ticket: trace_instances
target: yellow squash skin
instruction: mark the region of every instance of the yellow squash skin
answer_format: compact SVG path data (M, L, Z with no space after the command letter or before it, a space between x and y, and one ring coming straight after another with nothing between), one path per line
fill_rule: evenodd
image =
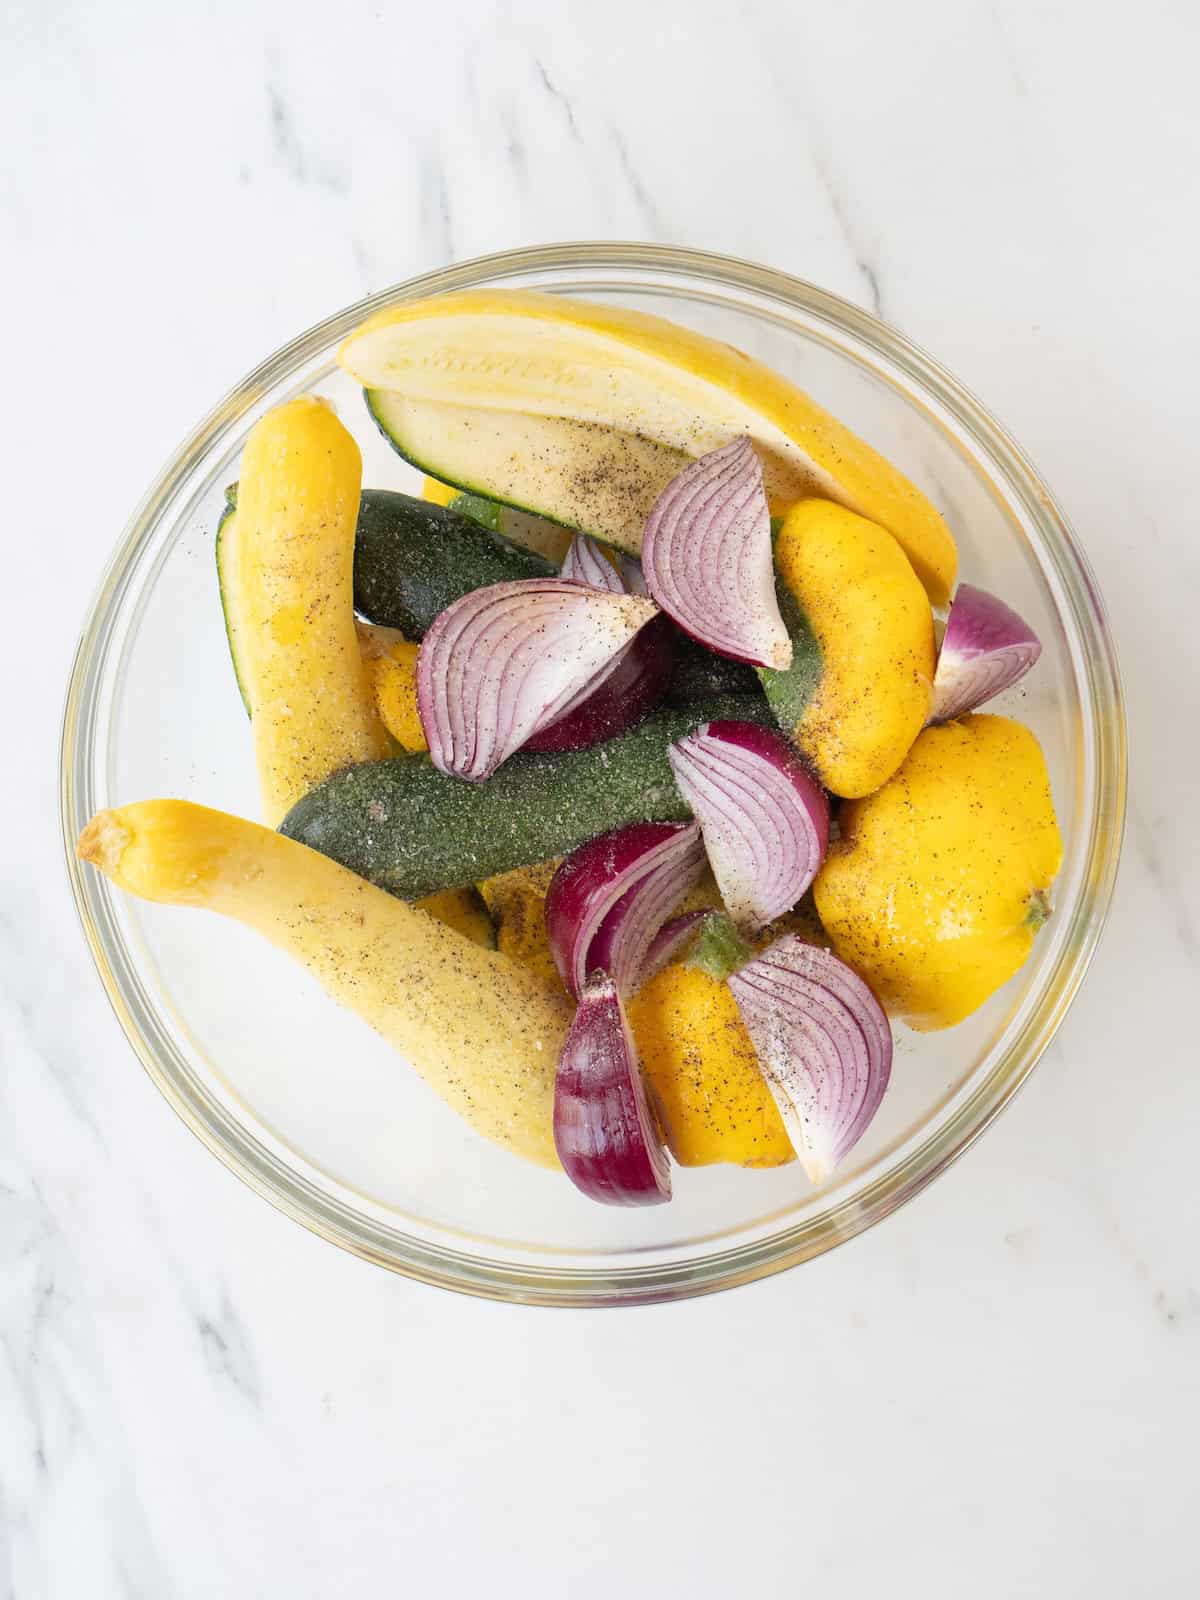
M460 491L452 485L448 485L429 475L425 475L423 479L422 496L427 501L444 507L449 505L458 495Z
M564 993L545 930L544 907L546 893L559 861L551 861L511 871L483 881L478 888L495 921L497 947L530 972L541 982Z
M840 797L862 797L879 788L897 770L928 717L936 658L933 618L928 598L900 546L884 528L829 501L814 498L798 503L786 516L775 544L776 573L792 594L814 636L821 657L817 688L797 721L787 729L826 787Z
M814 883L816 908L838 954L861 974L887 1009L921 1032L952 1026L972 1013L1024 964L1047 909L1046 895L1061 865L1062 849L1044 758L1035 736L1025 727L1004 717L977 714L923 731L896 776L877 794L841 807L839 837Z
M354 440L327 405L312 397L302 397L269 411L251 430L243 455L238 492L237 600L239 629L265 820L274 826L310 788L341 767L390 755L390 739L378 716L355 631L352 583L353 548L361 485L361 456Z
M761 1071L728 984L687 963L672 963L642 986L626 1006L643 1068L672 1154L680 1166L699 1166L724 1162L750 1167L780 1166L794 1159L795 1153Z
M403 750L410 752L425 752L428 748L419 713L416 683L416 667L419 644L408 641L398 629L359 622L357 628L360 649L379 717L387 731Z
M809 944L824 949L831 948L831 942L821 923L810 890L800 903L770 925L754 942L755 952L760 952L776 939L786 934L794 934Z
M476 891L470 888L442 890L412 904L464 938L485 949L497 949L496 930L488 910Z
M159 799L97 814L81 836L77 852L123 889L148 900L207 908L250 926L304 965L333 998L362 1017L405 1056L431 1087L482 1135L540 1165L558 1166L551 1130L555 1063L571 1017L571 1006L498 951L485 950L314 851L255 823L187 802Z
M784 505L803 495L825 494L889 528L904 549L936 604L948 602L958 565L954 540L944 520L925 496L882 456L783 377L728 345L646 313L530 291L490 289L454 293L397 305L378 312L344 342L339 362L367 387L397 390L414 400L571 418L646 437L696 456L748 432L760 450L773 503Z
M388 731L403 749L410 752L425 752L428 748L418 709L416 682L416 666L419 647L416 643L400 639L385 655L370 662L368 667L378 713Z

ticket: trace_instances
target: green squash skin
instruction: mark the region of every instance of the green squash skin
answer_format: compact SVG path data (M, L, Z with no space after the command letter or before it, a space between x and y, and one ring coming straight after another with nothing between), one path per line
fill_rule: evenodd
M382 419L375 401L376 391L365 387L362 391L367 411L379 432L399 458L423 474L459 491L447 508L474 521L495 534L501 533L505 508L515 510L561 526L567 526L541 512L515 501L499 501L491 498L475 486L448 475L444 465L436 467L427 461L419 458L406 449Z
M794 648L791 666L784 670L758 668L757 674L776 720L785 733L792 735L820 683L823 667L820 647L804 613L789 588L777 577L776 590L780 612Z
M659 711L633 729L605 743L575 753L516 753L485 784L472 784L439 772L424 754L359 765L331 776L298 803L279 826L282 833L325 854L368 880L408 901L565 854L596 835L638 820L688 820L690 813L676 786L667 757L668 746L708 719L740 719L768 725L771 713L762 697L717 696L677 709Z
M413 453L412 448L389 427L381 414L376 396L387 394L381 389L362 388L364 403L373 423L391 448L405 462L423 474L459 491L450 505L495 531L502 531L505 510L515 511L572 532L583 531L606 542L596 529L582 529L545 509L517 499L500 499L490 490L479 484L467 481L464 475L453 475L442 461L434 462ZM679 471L688 466L689 457L679 451ZM608 432L599 422L584 425L599 432Z
M391 449L404 461L421 473L460 491L456 498L467 497L478 501L480 505L501 504L485 497L473 486L461 483L445 475L445 471L437 471L428 463L415 457L404 448L383 420L377 407L375 396L378 391L363 387L362 393L367 412L378 430Z
M252 714L248 691L239 660L238 639L238 627L235 614L234 587L232 580L232 563L236 549L237 527L236 517L237 487L236 482L225 489L225 504L216 529L215 552L220 599L231 660L239 693L248 716Z
M354 562L354 605L367 621L400 630L410 641L420 641L440 612L469 592L496 583L554 576L558 569L539 555L514 545L469 515L397 492L367 489L362 495L356 531Z
M731 695L748 696L758 700L762 692L755 669L745 664L714 654L679 631L676 638L676 662L666 696L667 703L674 706L684 706L716 696Z
M449 509L476 522L493 533L499 534L503 533L504 507L497 502L473 494L460 492L449 503Z

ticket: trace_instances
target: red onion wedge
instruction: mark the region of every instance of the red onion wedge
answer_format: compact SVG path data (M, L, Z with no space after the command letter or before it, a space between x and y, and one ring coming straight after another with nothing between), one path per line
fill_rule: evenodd
M1037 662L1043 646L1025 621L1001 600L983 590L965 583L958 586L949 615L934 677L931 722L946 722L970 712L1016 682Z
M579 1190L593 1200L616 1205L662 1204L671 1198L670 1167L647 1098L635 1047L616 985L607 973L594 973L586 985L560 1054L555 1085L553 1128L556 1149L565 1172Z
M660 704L669 686L676 659L676 642L679 636L670 619L660 612L644 625L625 648L597 678L593 679L550 725L526 741L523 748L534 751L563 751L589 748L635 726Z
M560 577L618 594L631 592L621 571L608 560L598 542L587 535L575 533L562 563Z
M862 979L830 952L810 945L793 933L779 938L727 980L758 1058L758 1062L810 1181L822 1183L863 1134L878 1108L890 1078L893 1045L891 1032L882 1008Z
M525 742L526 750L558 752L588 748L613 737L642 721L664 698L675 663L677 633L670 619L661 613L643 627L605 670L584 688L552 724ZM634 564L623 560L620 571L606 558L598 541L576 533L564 559L560 577L615 594L647 592L633 581Z
M622 997L630 996L648 974L648 958L671 911L697 882L705 866L700 830L695 823L647 822L628 825L595 837L566 857L555 873L545 899L545 921L548 941L565 988L578 998L589 975L599 969L611 974Z
M440 613L422 641L417 664L417 703L432 762L445 773L484 782L506 758L563 715L659 611L649 599L597 590L558 577L500 583L468 593Z
M785 670L792 662L792 644L778 607L773 566L770 518L760 463L747 437L740 437L728 445L704 455L671 480L653 506L644 533L641 557L648 592L685 632L715 653L757 666Z
M827 795L803 768L791 742L780 731L741 721L716 721L704 724L669 748L668 755L679 790L701 826L707 856L730 918L742 933L755 933L796 904L811 883L824 858L829 838L830 813Z

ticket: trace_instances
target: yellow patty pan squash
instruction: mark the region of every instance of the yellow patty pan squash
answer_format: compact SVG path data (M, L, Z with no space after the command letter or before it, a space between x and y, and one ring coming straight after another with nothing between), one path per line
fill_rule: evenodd
M814 883L815 905L836 952L861 974L887 1009L921 1032L952 1026L972 1013L1021 967L1048 912L1047 893L1061 865L1062 847L1043 753L1028 728L1001 716L969 715L958 721L924 729L897 774L879 792L841 807L840 833Z
M932 612L926 593L899 544L884 528L825 499L807 499L796 504L785 517L774 542L780 609L793 640L793 663L786 671L764 669L759 673L774 714L824 785L835 795L853 798L871 794L897 770L929 716L936 652Z
M683 962L670 964L640 988L626 1006L644 1072L671 1153L681 1166L699 1166L724 1162L750 1167L775 1167L793 1160L795 1154L728 985L698 966Z
M495 923L498 949L546 984L561 992L563 988L546 933L544 911L545 896L559 861L552 860L495 876L480 883L479 890Z
M359 622L357 626L360 649L381 721L400 747L407 752L425 752L428 747L419 713L416 684L416 668L419 645L406 639L400 630Z

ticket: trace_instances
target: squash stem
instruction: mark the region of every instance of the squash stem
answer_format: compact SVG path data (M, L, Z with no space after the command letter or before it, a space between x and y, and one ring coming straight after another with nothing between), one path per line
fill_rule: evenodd
M754 955L752 948L741 936L724 913L715 913L706 918L688 963L719 981L724 981Z
M1029 906L1025 919L1025 925L1036 933L1048 919L1051 914L1051 908L1048 896L1045 891L1037 890L1030 897Z

